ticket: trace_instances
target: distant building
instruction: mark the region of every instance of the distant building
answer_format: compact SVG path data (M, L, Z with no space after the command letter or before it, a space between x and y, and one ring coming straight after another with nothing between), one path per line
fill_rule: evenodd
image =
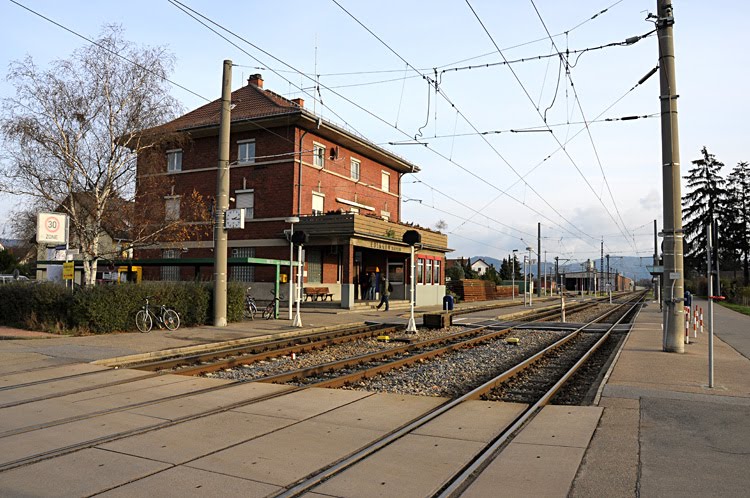
M480 258L471 263L471 269L475 271L480 276L486 273L488 269L489 269L491 265L487 263L481 258Z

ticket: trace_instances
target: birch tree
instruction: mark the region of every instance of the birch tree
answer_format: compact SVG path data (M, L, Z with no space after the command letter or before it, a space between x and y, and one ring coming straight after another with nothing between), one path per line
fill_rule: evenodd
M181 110L180 104L170 94L167 79L174 66L176 58L163 47L141 47L123 39L121 27L107 25L95 43L78 49L69 58L52 62L47 70L38 66L31 57L11 63L7 77L16 90L15 97L4 99L0 112L0 127L4 142L3 161L0 170L0 191L20 196L26 205L65 212L70 218L71 239L75 240L83 259L85 283L92 284L95 280L100 251L100 240L108 220L119 219L123 228L131 232L130 245L152 242L159 237L179 237L183 235L177 220L160 224L137 224L132 206L135 194L136 156L155 148L170 137L143 136L139 131L155 127L176 116Z

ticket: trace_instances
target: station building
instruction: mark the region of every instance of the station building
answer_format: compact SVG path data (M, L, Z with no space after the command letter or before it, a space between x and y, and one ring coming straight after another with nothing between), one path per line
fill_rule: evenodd
M445 254L449 251L446 234L405 223L401 219L401 182L403 175L418 173L419 167L357 135L306 110L302 99L290 100L264 88L261 75L251 75L246 85L232 93L230 153L230 209L245 209L245 228L229 230L230 280L252 283L256 297L266 297L276 278L276 269L260 264L240 264L244 257L290 261L289 231L304 230L310 237L304 253L304 287L326 287L342 308L350 308L363 299L371 274L385 275L394 286L391 300L408 299L409 247L401 241L405 230L419 230L423 241L416 254L417 305L440 304L445 293ZM216 100L161 126L141 132L145 135L172 137L138 157L138 198L144 198L144 191L164 199L155 217L175 218L189 209L182 209L195 192L212 201L216 191L221 100ZM159 244L136 250L136 259L165 260L160 267L144 267L143 279L170 280L212 279L213 267L204 263L213 256L212 234L184 241ZM299 217L292 227L288 218ZM187 218L185 223L201 223Z

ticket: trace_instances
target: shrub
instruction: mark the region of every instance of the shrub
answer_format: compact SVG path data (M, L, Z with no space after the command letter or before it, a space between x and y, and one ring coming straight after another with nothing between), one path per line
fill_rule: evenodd
M37 284L8 284L0 286L0 300L3 304L3 312L0 316L0 324L10 326L60 333L108 333L118 331L135 330L135 314L143 305L147 296L151 298L149 303L157 306L163 304L174 308L181 315L181 326L203 325L212 322L213 285L209 283L191 282L152 282L140 284L108 285L80 288L73 292L58 283L45 282ZM242 319L242 309L244 305L244 286L230 282L228 286L228 321L238 321Z

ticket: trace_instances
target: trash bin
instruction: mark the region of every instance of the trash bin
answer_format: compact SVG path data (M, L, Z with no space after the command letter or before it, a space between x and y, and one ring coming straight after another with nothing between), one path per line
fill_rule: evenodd
M454 308L454 300L453 296L449 295L445 295L443 299L443 310L452 311Z

